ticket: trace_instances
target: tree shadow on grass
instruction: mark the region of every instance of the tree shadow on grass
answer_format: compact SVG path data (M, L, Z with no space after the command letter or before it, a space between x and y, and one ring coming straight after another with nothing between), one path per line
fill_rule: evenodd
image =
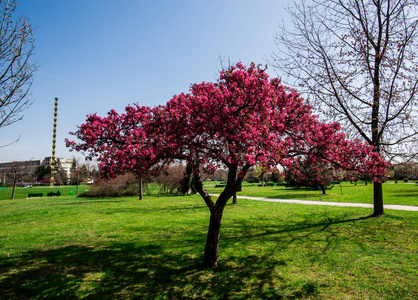
M106 247L96 247L68 246L51 250L27 252L20 257L2 259L0 263L1 271L0 289L4 297L8 299L47 298L124 298L132 296L146 297L151 296L157 296L164 291L163 286L167 286L170 277L198 268L198 266L194 260L184 258L178 262L179 267L175 265L174 257L163 254L161 246L156 245L138 246L131 244L113 244Z
M220 267L213 269L202 268L200 254L198 260L189 254L176 256L164 252L161 246L155 245L139 246L132 244L116 243L106 247L69 246L45 251L29 251L18 257L2 258L0 262L0 298L5 299L51 298L68 299L80 298L89 299L119 299L123 298L148 299L250 299L254 298L271 299L299 299L318 292L315 283L307 282L297 285L288 284L274 273L274 268L286 264L282 262L278 262L268 256L230 257L222 262ZM278 283L282 288L278 289Z
M417 191L404 191L388 192L386 193L392 197L409 197L417 199L417 204L415 205L418 205L418 188Z
M80 245L68 246L47 250L41 250L24 252L21 256L0 258L0 299L52 298L69 299L79 298L92 299L121 299L126 298L147 299L294 299L315 298L321 286L316 282L308 279L297 280L281 277L281 269L287 267L288 262L281 259L276 254L263 250L259 254L246 256L238 254L226 257L222 255L222 249L229 247L237 247L236 242L244 244L249 241L274 241L278 247L286 247L293 243L301 243L306 248L317 239L317 234L321 232L329 246L345 236L332 228L337 225L363 220L369 217L354 217L345 214L333 215L325 213L314 215L299 221L270 220L270 226L265 226L262 221L252 225L248 220L235 219L222 230L219 267L212 269L203 268L201 264L203 254L195 244L203 242L200 233L187 232L173 239L184 239L184 245L174 250L159 242L142 245L130 243L111 243L106 246L84 246ZM166 241L178 245L181 241Z
M345 224L349 225L361 221L369 219L374 219L372 215L356 217L351 216L345 213L331 215L325 212L313 214L299 221L291 221L271 220L267 222L249 223L248 220L235 220L233 224L228 225L229 229L223 228L227 236L222 237L225 244L234 243L238 239L234 236L234 232L243 232L246 233L240 236L241 242L250 241L277 242L277 247L284 248L296 243L305 246L318 242L322 242L323 252L341 243L349 242L356 245L361 248L365 247L356 235L349 234L344 230L348 230L345 226Z

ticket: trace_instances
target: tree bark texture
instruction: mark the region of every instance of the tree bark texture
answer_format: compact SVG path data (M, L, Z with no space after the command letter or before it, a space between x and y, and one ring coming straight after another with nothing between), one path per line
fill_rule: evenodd
M374 211L373 216L379 216L384 214L383 199L383 194L382 183L378 182L374 182L374 189L373 187L374 195Z
M209 226L206 243L204 257L204 265L208 267L216 267L217 265L218 252L218 248L220 236L220 230L222 221L223 207L221 208L217 208L211 211Z
M142 176L139 176L139 200L143 200L143 193L142 180Z
M237 177L238 169L238 165L230 165L229 168L227 185L224 190L220 195L215 203L213 202L211 197L203 187L202 180L198 168L194 167L195 187L204 200L210 211L210 219L208 232L206 242L204 257L204 265L211 268L217 266L218 250L223 211L229 199L234 196L239 189L246 173L251 166L252 165L247 165L242 168L240 172L240 176Z
M204 260L204 265L208 267L217 267L218 247L220 237L220 233L222 217L224 209L229 199L235 195L239 185L235 182L227 184L225 189L217 199L216 204L208 205L210 212L210 220L205 249ZM208 201L214 203L210 200L205 202L208 204Z

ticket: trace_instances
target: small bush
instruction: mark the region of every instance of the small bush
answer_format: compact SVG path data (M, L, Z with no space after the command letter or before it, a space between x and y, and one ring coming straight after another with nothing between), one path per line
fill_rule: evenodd
M260 179L258 177L251 175L247 177L246 181L249 183L259 183L260 181Z
M404 178L403 180L404 182L408 182L408 178Z
M405 178L412 178L413 176L413 174L417 174L418 172L418 164L413 162L408 162L410 163L403 163L399 164L394 167L394 175L395 179L401 180Z
M174 165L165 166L158 175L153 178L154 182L160 186L159 194L177 194L181 189L181 184L184 177L186 166L179 164Z
M124 174L110 180L99 180L94 184L92 185L90 190L86 192L78 195L84 197L114 197L129 196L133 196L138 194L138 181L136 177L132 174Z

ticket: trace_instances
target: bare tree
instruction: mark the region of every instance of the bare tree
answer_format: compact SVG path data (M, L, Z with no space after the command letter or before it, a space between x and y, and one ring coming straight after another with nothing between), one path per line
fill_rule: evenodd
M373 146L375 150L390 159L399 157L410 158L417 155L418 119L417 91L418 87L417 28L417 0L301 0L288 10L293 23L293 29L283 24L276 39L278 50L270 61L288 83L298 85L301 92L308 95L315 109L330 120L342 123L350 137L361 138ZM374 216L383 214L382 184L377 181L374 185Z
M224 169L218 169L214 172L213 177L213 179L217 181L226 181L228 177L228 171Z
M415 180L413 179L418 178L418 164L416 163L409 162L407 163L403 163L399 164L394 167L394 178L397 179L410 179Z
M180 164L174 164L176 165L165 166L162 168L158 175L154 177L155 182L160 185L160 192L171 193L178 193L181 189L181 182L184 177L184 173L187 166Z
M28 107L31 103L27 98L32 82L32 74L37 68L36 64L31 62L31 58L34 54L34 45L33 30L26 17L20 17L16 20L12 16L16 8L16 1L0 0L0 128L10 125L22 119L21 112Z
M19 181L21 181L27 176L33 172L33 169L28 162L20 161L15 161L10 164L10 165L7 170L6 177L12 181L12 186L13 186L11 199L14 199L15 195L16 186Z
M84 182L85 183L89 177L91 172L88 170L91 169L91 165L88 162L84 164L81 163L79 159L73 158L72 164L70 168L70 176L69 181L71 185L76 185L76 195L80 194L79 193L79 188L80 182Z

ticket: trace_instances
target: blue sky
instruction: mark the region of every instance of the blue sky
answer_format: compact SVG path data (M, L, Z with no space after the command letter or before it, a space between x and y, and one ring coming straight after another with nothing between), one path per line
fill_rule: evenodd
M39 159L50 156L52 147L53 107L55 97L59 97L56 155L69 158L81 156L77 153L68 151L63 139L71 137L68 133L84 122L87 114L96 113L102 116L112 109L122 112L127 105L134 103L151 106L165 104L173 95L189 91L190 84L205 81L215 81L220 66L219 55L233 63L240 61L246 64L252 62L265 64L267 59L276 49L274 38L278 30L278 23L286 19L285 7L289 1L271 0L213 0L209 1L187 0L123 0L119 1L97 0L82 1L78 0L18 0L16 15L26 15L35 29L36 59L40 69L35 73L30 98L35 103L23 112L24 119L8 127L0 128L1 140L0 145L7 144L20 136L19 142L0 149L0 161ZM276 76L271 67L268 74Z

